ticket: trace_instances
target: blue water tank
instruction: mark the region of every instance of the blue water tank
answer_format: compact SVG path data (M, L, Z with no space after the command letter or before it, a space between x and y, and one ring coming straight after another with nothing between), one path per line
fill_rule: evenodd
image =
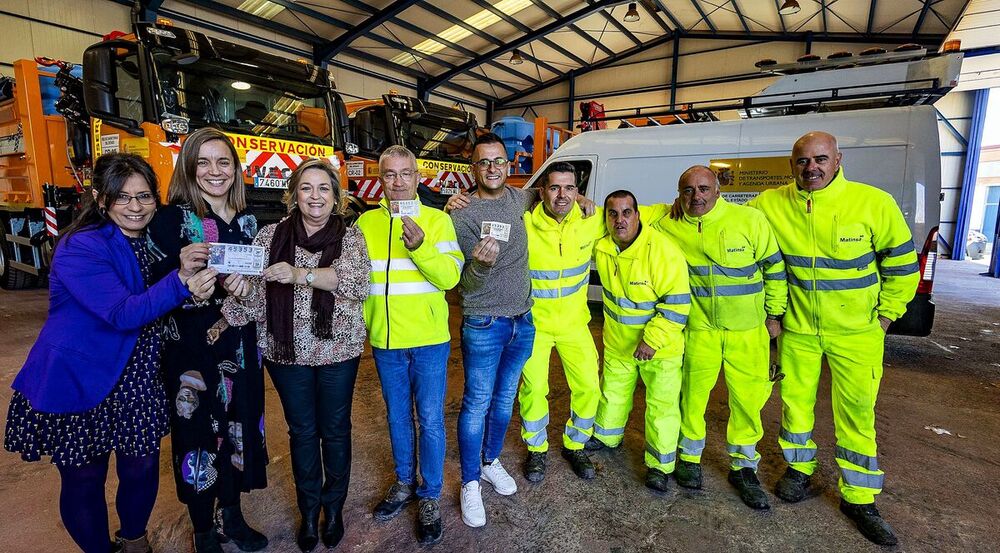
M526 153L532 153L533 149L532 146L533 124L526 122L523 117L513 116L505 116L491 126L491 131L499 136L504 142L510 160L513 161L517 152Z
M55 84L55 75L60 69L55 66L45 66L39 65L37 69L41 72L52 76L39 75L39 80L43 112L44 115L53 115L58 114L54 106L63 93ZM71 75L78 78L82 78L82 66L76 64L71 71Z

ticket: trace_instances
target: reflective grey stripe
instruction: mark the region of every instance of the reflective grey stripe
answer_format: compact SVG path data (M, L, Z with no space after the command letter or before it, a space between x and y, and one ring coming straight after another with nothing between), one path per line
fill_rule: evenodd
M669 305L686 304L690 304L691 300L690 301L691 294L669 294L660 298L659 302L665 304Z
M778 251L773 254L759 261L758 260L758 264L766 268L771 266L783 260L783 257L780 251Z
M662 454L655 450L651 444L647 443L646 446L646 452L653 456L659 463L664 464L671 463L675 461L676 455L676 451L672 451L666 454Z
M879 273L883 276L903 276L919 272L919 264L915 262L906 265L889 267L881 266L879 268Z
M800 433L793 433L781 427L779 436L782 440L798 445L807 445L812 435L812 431Z
M784 459L789 463L800 462L810 462L814 460L816 455L817 449L815 448L783 448L782 451Z
M571 421L572 425L582 430L588 430L594 425L595 417L585 418L580 417L571 411Z
M869 474L848 469L841 468L841 474L844 481L848 485L872 489L881 489L884 482L884 474Z
M679 442L679 446L684 454L691 455L701 455L704 449L706 443L706 439L696 440L692 440L686 437L682 436Z
M714 288L715 297L728 297L754 294L763 291L763 282L761 281L755 283L735 285L719 285ZM711 297L713 294L713 288L706 286L691 286L693 296L702 297Z
M540 289L532 287L531 296L535 298L559 298L559 289Z
M529 273L531 278L535 279L548 280L554 280L560 278L560 270L530 270Z
M589 281L589 276L590 275L586 276L577 283L568 287L565 287L560 290L560 292L563 297L568 296L578 291L585 286L586 286Z
M742 455L748 459L757 459L757 453L754 445L739 445L727 444L727 452L731 454L736 453Z
M870 471L879 471L877 457L868 456L847 449L837 445L835 452L835 457L866 469Z
M588 272L590 267L590 262L589 260L583 264L579 266L562 270L562 277L568 277L583 274Z
M604 307L604 313L611 318L621 324L637 326L646 324L653 317L653 313L642 315L628 316L624 315L620 315L614 312L606 304Z
M640 302L634 302L626 298L620 298L614 295L606 288L604 288L604 296L608 299L615 303L618 307L644 310L653 309L657 303L656 301Z
M661 315L668 320L678 323L683 325L687 323L688 319L688 315L683 314L670 310L659 308L657 308L657 312Z
M829 269L860 269L866 267L875 260L875 252L868 252L854 259L845 260L822 257L813 257L789 255L784 256L786 263L791 266L809 268L813 268L813 260L815 260L815 267Z
M896 247L880 251L879 255L883 257L893 257L907 254L915 251L915 247L912 241L911 242L907 242Z
M590 438L590 434L568 425L565 428L565 433L568 438L572 441L578 443L585 444Z
M603 428L600 424L595 423L594 428L594 434L605 436L618 436L624 434L624 427L608 429Z
M742 267L725 267L714 263L711 267L707 266L689 266L689 274L696 276L709 276L712 272L729 277L746 277L753 276L757 271L757 265L753 265Z
M769 273L764 273L763 276L764 280L779 280L783 281L787 279L787 275L786 271L779 271L781 272Z
M756 470L758 466L759 460L754 460L735 457L731 459L731 465L743 468L750 468Z
M532 446L542 446L547 440L547 433L544 429L538 433L523 440L527 445Z
M846 279L810 280L801 280L793 274L788 274L788 284L796 286L808 290L832 291L835 290L860 289L869 287L878 283L878 278L877 274L873 272L863 277Z
M523 429L527 432L538 432L544 430L549 422L549 417L547 413L545 416L540 419L534 420L535 421L522 420L522 425Z

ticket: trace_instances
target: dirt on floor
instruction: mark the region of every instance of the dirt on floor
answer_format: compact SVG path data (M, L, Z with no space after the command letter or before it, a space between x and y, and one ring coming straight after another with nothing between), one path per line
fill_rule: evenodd
M371 509L394 479L383 401L370 352L363 356L354 400L353 473L345 514L347 533L338 551L553 551L568 552L877 551L838 510L837 480L828 373L821 384L814 437L821 450L811 498L796 505L785 504L769 493L773 508L766 513L753 512L740 502L726 480L725 425L728 414L725 386L720 382L709 403L704 491L656 493L643 487L643 388L639 387L622 449L593 455L598 477L589 483L575 477L554 446L548 457L549 470L543 483L529 484L520 472L526 454L517 431L521 421L515 412L502 461L518 482L518 494L504 498L484 484L488 525L476 530L463 525L458 508L459 466L455 432L463 385L460 347L453 340L445 408L448 444L443 498L444 541L430 549L416 545L414 505L386 524L373 520ZM885 490L878 499L879 509L900 535L899 551L1000 551L1000 335L1000 281L978 275L982 266L944 261L939 263L936 288L937 317L933 334L929 338L889 337L878 409L879 463L886 473ZM45 462L25 463L15 454L0 451L0 499L5 511L0 520L1 551L75 551L58 518L59 477L54 467ZM244 497L247 520L270 537L269 551L297 551L293 536L298 523L285 426L277 395L268 380L266 425L271 459L268 488ZM5 423L10 384L35 338L48 309L45 290L0 292L0 419ZM177 502L166 450L161 459L161 490L149 527L155 552L188 552L191 548L191 529L184 508ZM776 440L780 419L780 392L777 387L763 414L766 433L758 448L763 457L758 474L769 492L785 469ZM557 437L568 411L569 395L557 358L552 359L550 436ZM112 472L107 489L113 529L117 527L113 507L116 482ZM453 336L457 336L458 309L452 308ZM591 323L596 337L600 336L599 323Z

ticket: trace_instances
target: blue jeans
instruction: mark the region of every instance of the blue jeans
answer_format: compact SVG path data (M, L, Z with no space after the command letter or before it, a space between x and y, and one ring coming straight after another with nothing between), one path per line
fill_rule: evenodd
M420 498L439 498L441 494L446 443L444 421L444 403L447 375L447 362L450 352L450 342L435 345L400 349L372 348L377 371L381 382L382 393L387 409L387 420L397 480L414 485L417 456L414 446L415 429L413 417L414 403L419 427L419 468L422 482L416 492Z
M464 316L462 330L462 346L465 377L464 394L458 424L458 438L463 484L480 479L482 463L489 463L500 456L513 407L521 372L532 351L535 331L530 311L516 317Z

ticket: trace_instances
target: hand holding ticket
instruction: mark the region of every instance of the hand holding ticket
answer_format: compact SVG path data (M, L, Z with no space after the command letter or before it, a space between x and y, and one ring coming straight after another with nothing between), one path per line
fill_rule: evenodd
M394 200L390 202L390 213L393 218L405 216L414 217L419 216L420 204L419 200Z
M259 246L219 243L210 243L208 267L215 269L221 274L261 275L265 265L264 248Z
M507 223L491 221L483 221L482 223L480 239L489 236L490 236L499 241L508 242L510 237L511 225Z

